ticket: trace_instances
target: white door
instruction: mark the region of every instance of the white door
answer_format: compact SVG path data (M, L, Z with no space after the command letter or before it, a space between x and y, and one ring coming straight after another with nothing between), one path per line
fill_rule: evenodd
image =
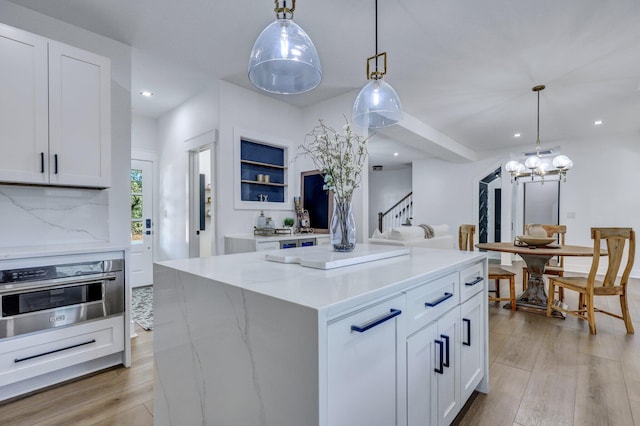
M153 182L152 161L132 160L131 167L131 239L130 266L132 287L148 285L153 284L153 223L152 206Z

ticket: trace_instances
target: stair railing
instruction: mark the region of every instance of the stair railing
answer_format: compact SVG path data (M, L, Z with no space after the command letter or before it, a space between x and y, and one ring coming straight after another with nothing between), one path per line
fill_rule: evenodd
M385 212L378 212L378 228L380 232L384 232L384 230L399 226L403 224L410 224L410 221L413 216L413 207L412 192L410 192Z

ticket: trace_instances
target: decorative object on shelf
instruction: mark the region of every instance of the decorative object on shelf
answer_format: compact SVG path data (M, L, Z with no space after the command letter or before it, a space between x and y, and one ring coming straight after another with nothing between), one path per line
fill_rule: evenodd
M310 225L309 212L303 209L299 195L294 198L294 203L298 225L295 230L296 233L314 233L314 229Z
M292 0L292 5L288 8L285 0L275 0L276 21L267 26L258 37L251 52L248 70L248 76L254 86L267 92L281 94L295 94L307 92L318 86L322 77L322 70L318 53L312 41L305 31L292 20L296 1Z
M367 59L366 73L368 82L359 93L353 105L352 119L355 124L363 128L379 128L391 126L402 120L403 114L401 102L397 93L389 84L382 80L383 76L387 73L387 52L378 53L378 2L375 0L375 55ZM374 60L375 66L374 71L370 71L370 62ZM384 63L381 71L379 67L379 59Z
M283 226L288 227L293 227L293 226L295 223L294 219L289 217L288 217L283 220Z
M566 177L567 171L573 167L573 162L565 155L557 155L551 160L551 164L545 159L542 158L540 138L540 92L546 88L543 84L532 87L532 91L537 92L537 128L536 149L535 154L528 157L524 164L516 160L512 160L506 163L505 170L510 173L512 184L515 180L517 184L519 178L530 176L533 182L535 176L539 176L544 183L544 175L559 175L566 183ZM549 149L548 154L552 153Z
M332 192L334 196L334 209L330 227L331 239L331 245L334 251L348 252L354 250L356 243L355 222L351 209L353 191L360 185L363 165L367 155L367 145L368 138L364 138L353 132L349 123L345 118L346 123L342 134L325 125L323 120L319 120L319 124L308 134L304 144L299 146L298 156L305 156L311 158L317 168L323 173L325 182L324 189Z

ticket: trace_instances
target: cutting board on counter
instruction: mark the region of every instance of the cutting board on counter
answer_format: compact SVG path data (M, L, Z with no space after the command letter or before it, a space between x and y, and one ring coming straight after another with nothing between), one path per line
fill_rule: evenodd
M393 246L376 245L358 244L352 252L332 252L329 245L304 247L277 250L266 254L264 258L268 261L290 264L299 264L300 266L326 270L379 260L399 256L410 254L410 248L401 248Z

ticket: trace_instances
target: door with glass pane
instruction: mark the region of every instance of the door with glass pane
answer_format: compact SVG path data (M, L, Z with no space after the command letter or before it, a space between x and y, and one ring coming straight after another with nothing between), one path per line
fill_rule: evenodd
M132 160L130 178L131 200L131 231L130 272L132 287L150 285L153 281L153 261L152 198L152 184L153 180L152 171L152 161Z

